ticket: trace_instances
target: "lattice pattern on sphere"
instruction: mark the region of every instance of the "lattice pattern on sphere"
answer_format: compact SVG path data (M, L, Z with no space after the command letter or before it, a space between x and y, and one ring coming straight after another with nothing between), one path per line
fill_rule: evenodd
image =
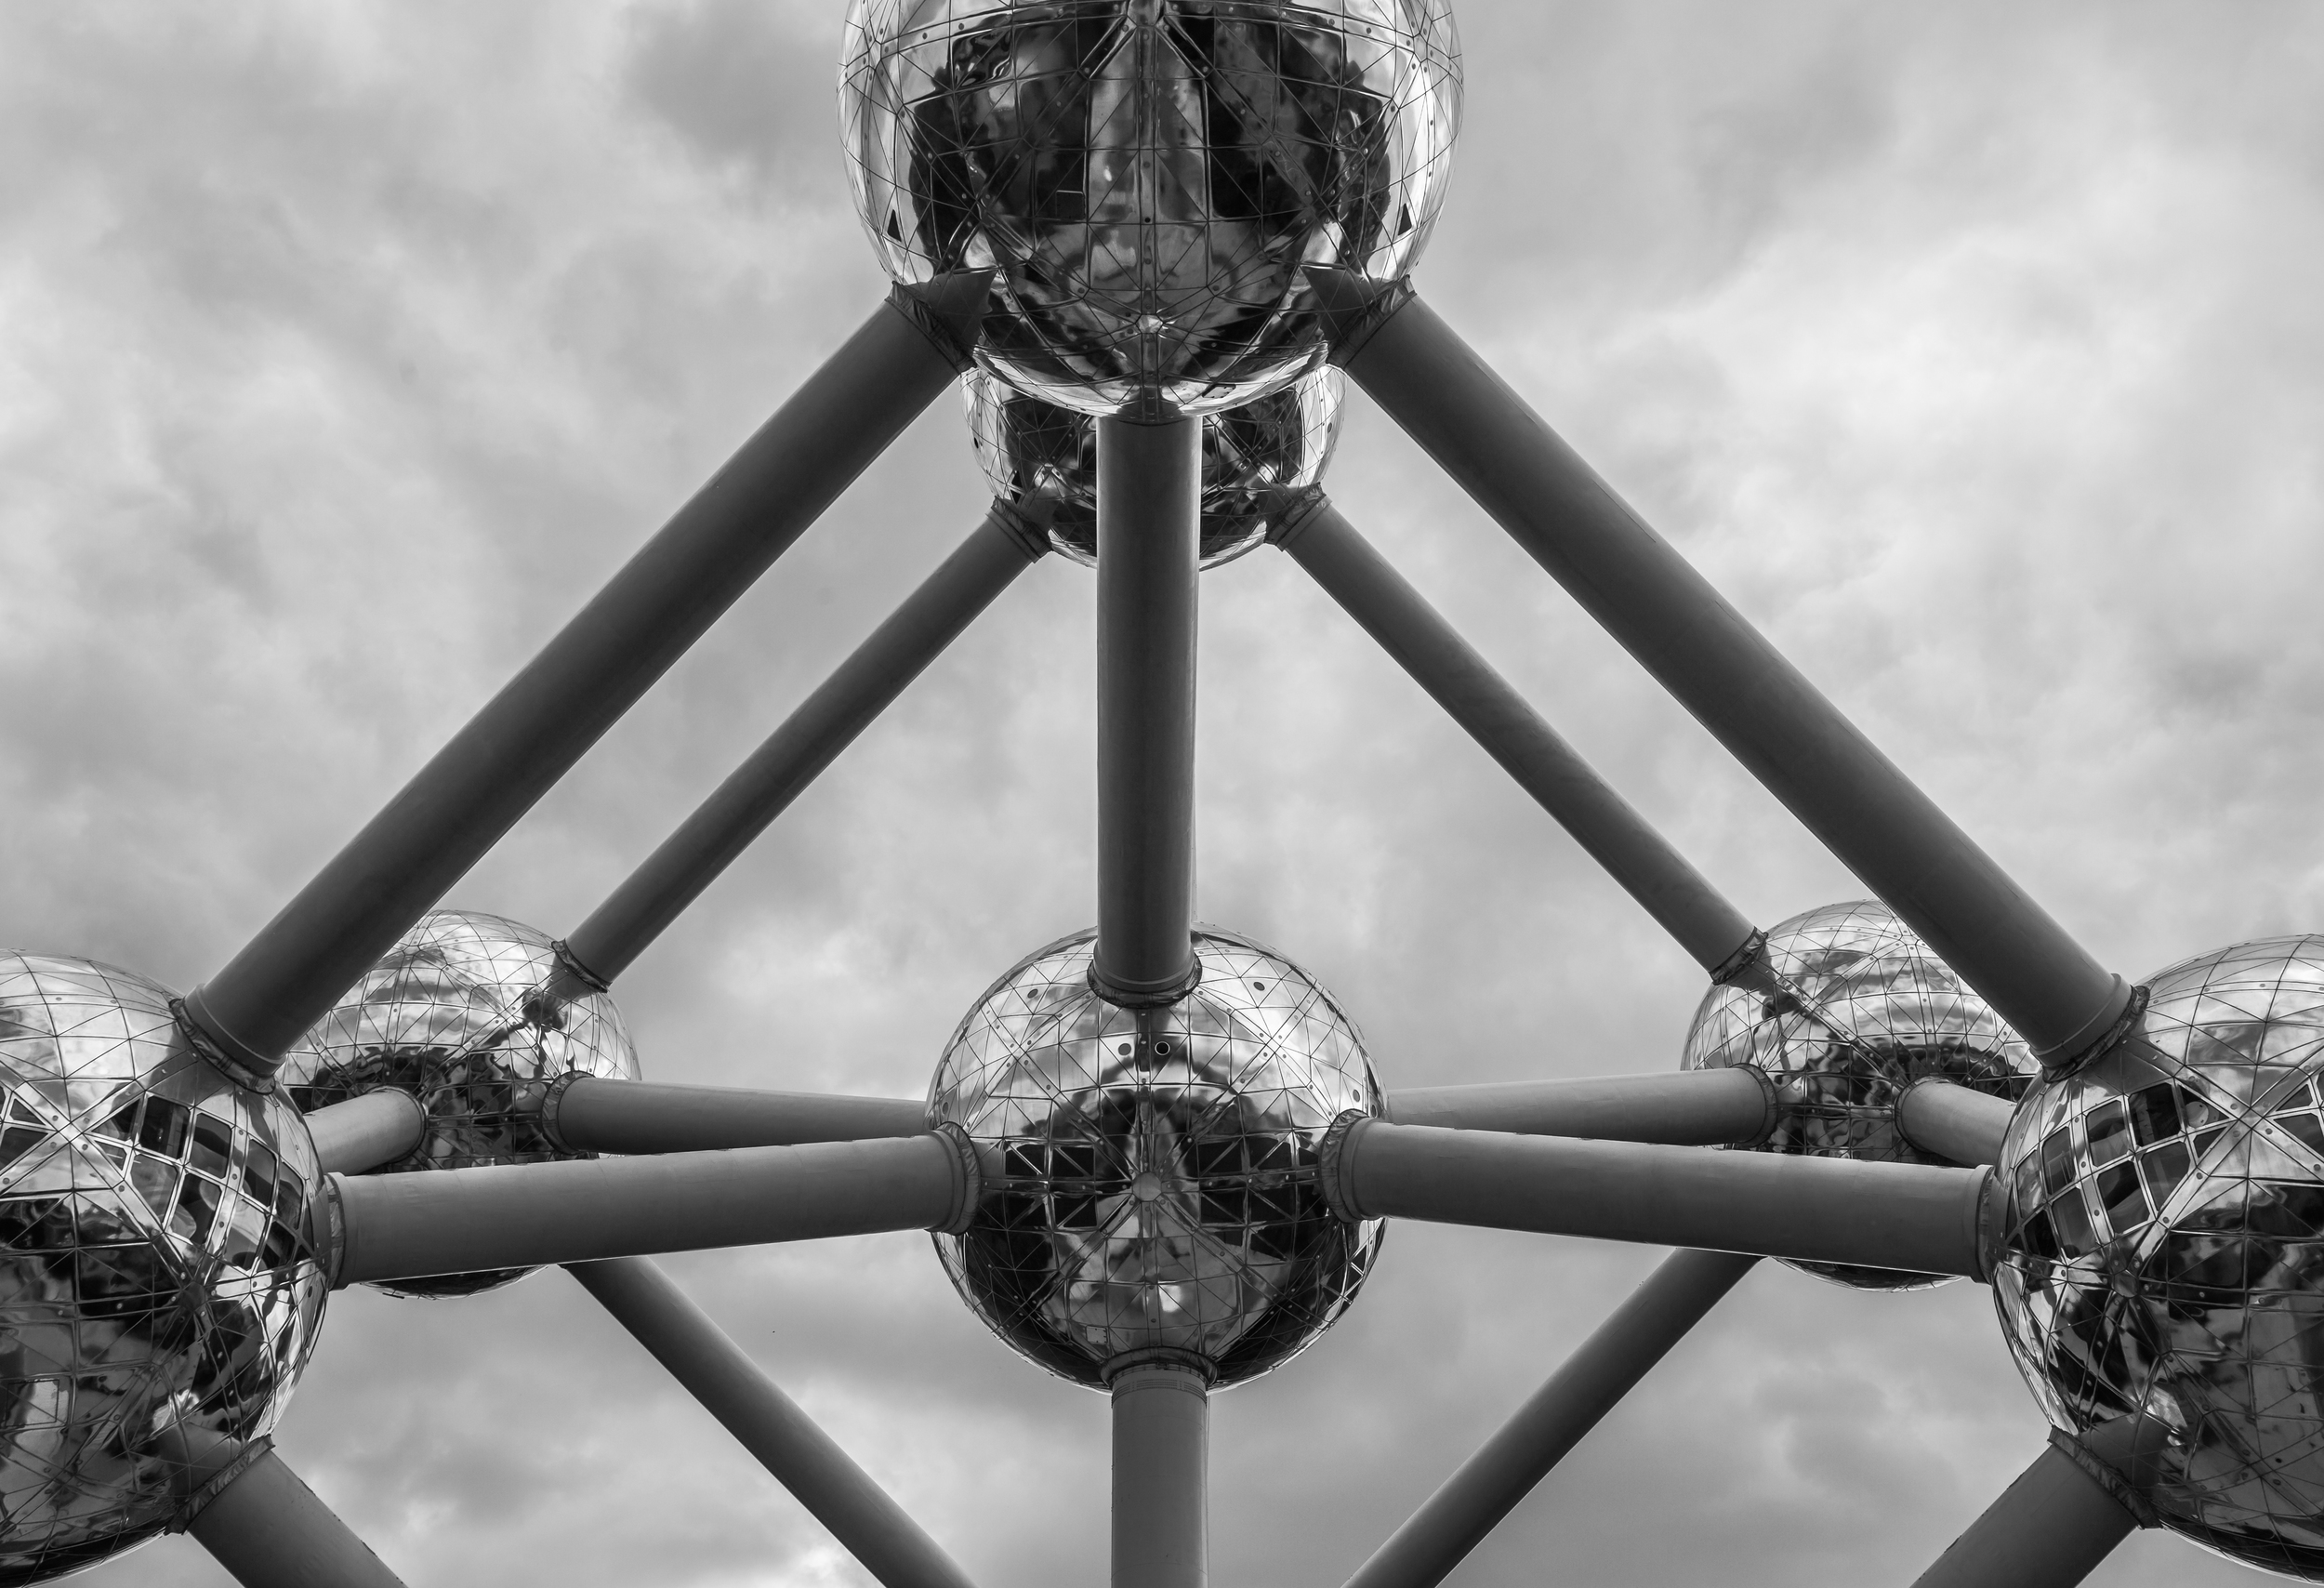
M1129 1011L1099 999L1087 984L1094 933L1077 933L1023 960L990 988L954 1033L931 1087L930 1122L958 1124L977 1145L989 1180L975 1224L963 1236L937 1236L938 1251L960 1293L1003 1340L1038 1364L1078 1383L1100 1384L1107 1363L1130 1352L1169 1349L1205 1358L1221 1385L1249 1380L1281 1364L1316 1338L1353 1298L1379 1248L1381 1224L1346 1224L1325 1206L1316 1182L1316 1152L1332 1119L1350 1109L1377 1115L1380 1097L1358 1033L1331 998L1297 966L1236 935L1206 927L1195 935L1203 979L1194 993L1166 1010Z
M1763 954L1788 992L1774 998L1736 985L1713 986L1697 1007L1681 1062L1687 1070L1756 1065L1782 1087L1783 1116L1762 1150L1883 1162L1942 1162L1912 1146L1896 1126L1895 1106L1902 1091L1915 1079L1934 1077L2014 1102L2040 1067L2023 1040L1885 906L1871 900L1819 906L1771 929ZM1856 1288L1896 1290L1938 1285L1948 1280L1881 1269L1802 1263L1792 1266Z
M1335 0L1306 7L1217 0L853 0L841 62L841 130L860 215L888 271L913 284L962 269L997 271L976 357L1020 390L1090 414L1153 400L1193 413L1236 405L1321 363L1324 337L1304 267L1340 268L1387 284L1417 261L1445 195L1459 112L1458 46L1447 0Z
M2150 977L2150 1003L2132 1038L2074 1075L2038 1086L2013 1121L1999 1170L2008 1197L1993 1291L2004 1331L2034 1394L2056 1426L2074 1433L2126 1414L2159 1419L2170 1431L2162 1480L2144 1491L2168 1526L2243 1563L2324 1578L2324 936L2257 941L2188 959Z
M548 1083L568 1073L612 1079L637 1079L640 1062L612 998L597 991L552 1004L540 996L558 969L552 941L533 927L482 912L440 910L424 917L308 1035L303 1050L282 1071L293 1097L307 1111L392 1086L419 1099L427 1116L427 1132L414 1154L387 1171L548 1161L575 1156L557 1148L540 1128L537 1104ZM470 1295L523 1276L522 1269L405 1280L379 1287L400 1295Z
M317 1160L306 1129L285 1099L240 1090L200 1056L178 1030L167 990L142 977L88 959L0 953L0 1300L8 1326L1 1343L0 1580L49 1578L148 1539L165 1528L193 1485L193 1465L221 1441L255 1440L273 1428L309 1356L324 1308L326 1284L317 1255Z
M1199 562L1206 569L1231 561L1262 543L1278 518L1320 481L1336 441L1345 386L1339 370L1326 366L1235 409L1210 414L1204 418ZM997 498L1023 507L1038 498L1047 509L1046 528L1051 546L1070 559L1093 567L1097 549L1096 419L1022 394L987 372L976 369L963 377L963 394L974 451Z

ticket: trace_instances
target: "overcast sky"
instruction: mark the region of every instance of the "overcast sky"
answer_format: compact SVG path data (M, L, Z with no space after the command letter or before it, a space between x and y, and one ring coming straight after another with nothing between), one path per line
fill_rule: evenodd
M1450 202L1419 279L1440 311L2102 959L2132 976L2234 939L2324 925L2324 11L2312 5L1461 3L1470 111ZM0 7L0 942L112 959L184 988L218 966L877 302L884 285L848 205L830 106L842 2L127 5ZM1701 974L1277 552L1262 551L1204 578L1200 909L1308 964L1363 1023L1387 1085L1671 1068ZM1054 558L1033 571L630 973L619 993L652 1078L916 1094L961 1012L1015 958L1093 916L1089 574ZM1857 1296L1770 1264L1752 1276L1459 1571L1456 1584L1906 1584L2040 1448L2043 1431L1978 1288ZM288 1458L412 1584L855 1584L856 1568L561 1273L482 1299L432 1303L342 1293L279 1438ZM1642 1249L1400 1225L1359 1304L1303 1359L1215 1405L1213 1570L1223 1588L1333 1588L1658 1257ZM991 1588L1089 1588L1104 1575L1106 1405L1009 1355L952 1295L922 1236L672 1259L682 1282ZM983 497L956 403L941 401L450 900L568 930L977 519ZM1862 891L1358 396L1330 483L1339 502L1611 778L1763 924ZM2183 1541L2141 1535L2090 1580L2115 1588L2243 1581ZM199 1547L177 1538L91 1575L105 1585L225 1582Z

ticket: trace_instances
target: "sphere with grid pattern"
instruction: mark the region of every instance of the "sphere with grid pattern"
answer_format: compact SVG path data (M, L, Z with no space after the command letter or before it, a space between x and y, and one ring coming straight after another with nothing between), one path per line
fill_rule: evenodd
M2324 935L2243 944L2173 964L2148 979L2148 1003L2127 1037L2092 1063L2035 1086L2013 1120L1996 1172L2003 1196L1991 1261L1996 1308L2019 1367L2053 1424L2071 1436L2132 1417L2147 1436L2138 1490L2162 1524L2245 1565L2324 1581Z
M560 969L553 941L533 927L481 912L440 910L424 917L312 1029L282 1075L295 1100L308 1111L387 1087L416 1097L427 1116L426 1134L413 1154L381 1172L539 1162L575 1156L559 1147L541 1128L538 1106L548 1086L565 1075L632 1080L640 1075L638 1058L614 1001L602 992L548 998ZM412 1296L469 1295L513 1281L524 1269L394 1281L380 1288Z
M1922 1077L1938 1079L2014 1101L2039 1067L2024 1041L1884 905L1864 900L1824 906L1789 919L1770 931L1763 954L1782 989L1773 996L1735 984L1713 987L1698 1005L1681 1061L1687 1070L1753 1065L1776 1085L1778 1121L1762 1151L1882 1162L1938 1162L1906 1141L1895 1121L1896 1104L1905 1088ZM1800 1263L1801 1270L1858 1289L1914 1290L1946 1282L1932 1277L1847 1265Z
M1095 933L1077 933L1023 960L987 991L956 1030L932 1081L930 1120L964 1131L985 1167L985 1193L967 1232L935 1237L945 1269L969 1304L1010 1345L1053 1373L1095 1387L1126 1363L1160 1356L1195 1365L1220 1386L1257 1378L1313 1343L1351 1303L1375 1256L1381 1224L1342 1223L1322 1200L1316 1156L1331 1122L1349 1111L1376 1116L1381 1098L1358 1033L1330 996L1299 967L1241 936L1205 927L1195 933L1202 978L1194 991L1169 1007L1133 1011L1101 999L1088 982Z
M179 1027L167 988L92 959L0 952L0 1581L33 1581L60 1575L160 1534L205 1480L207 1455L260 1438L274 1427L310 1354L326 1300L318 1160L303 1119L281 1092L251 1091L215 1068Z
M1204 418L1199 558L1206 569L1231 561L1261 544L1285 513L1304 501L1324 472L1334 446L1343 398L1343 377L1328 366L1234 409L1214 413ZM1054 549L1076 562L1094 566L1097 549L1096 426L1090 417L1018 393L986 371L975 370L963 382L970 428L978 459L997 499L1034 510Z
M1345 271L1384 287L1405 276L1420 255L1446 192L1459 111L1459 52L1448 0L1336 0L1332 6L1220 6L1194 0L854 0L848 16L840 75L841 131L859 214L887 271L915 285L957 271L994 271L976 358L1017 390L1090 415L1159 407L1193 414L1238 405L1318 365L1328 350L1311 268Z

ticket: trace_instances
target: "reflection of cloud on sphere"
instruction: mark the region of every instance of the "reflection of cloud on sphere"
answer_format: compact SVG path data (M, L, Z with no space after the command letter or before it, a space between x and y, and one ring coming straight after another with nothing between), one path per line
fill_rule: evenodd
M1195 936L1203 979L1193 994L1165 1009L1134 1012L1102 1001L1087 985L1094 933L1076 933L1025 959L991 987L954 1034L931 1087L931 1122L957 1124L976 1145L985 1171L984 1198L968 1232L937 1237L940 1256L964 1298L1008 1343L1050 1370L1085 1385L1103 1383L1108 1364L1130 1353L1162 1350L1200 1357L1221 1385L1262 1375L1311 1343L1351 1302L1376 1253L1381 1224L1345 1224L1325 1206L1316 1182L1316 1154L1331 1120L1350 1109L1376 1115L1380 1098L1358 1035L1329 997L1296 966L1241 938L1207 928Z
M568 1073L618 1080L639 1078L638 1059L612 998L599 991L548 1006L539 995L558 971L552 940L532 927L481 912L440 910L424 917L308 1035L303 1050L285 1065L282 1079L306 1111L386 1087L404 1091L421 1102L428 1131L414 1155L386 1171L537 1162L575 1156L558 1148L540 1128L537 1102L548 1083ZM400 1280L383 1290L421 1296L469 1295L521 1277L526 1270Z
M324 1307L317 1159L304 1122L282 1093L244 1091L203 1059L178 1029L166 989L132 973L82 959L0 954L0 1579L23 1581L56 1575L159 1534L189 1494L187 1460L223 1441L246 1442L272 1430L310 1355Z
M1447 0L1343 0L1330 8L1221 7L1188 0L1062 0L1036 7L999 0L855 0L849 14L840 75L841 128L859 214L889 273L911 284L960 269L997 271L978 360L1019 390L1089 414L1115 412L1143 394L1193 413L1236 405L1321 363L1323 336L1303 269L1322 265L1393 283L1417 261L1446 192L1459 110L1458 46Z

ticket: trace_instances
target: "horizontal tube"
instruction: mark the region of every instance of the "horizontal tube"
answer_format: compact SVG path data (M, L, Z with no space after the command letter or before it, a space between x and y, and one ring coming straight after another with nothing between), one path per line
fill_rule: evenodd
M974 531L566 940L567 954L602 983L614 980L1003 591L1048 549L1018 524L1013 509L997 504Z
M305 1117L324 1171L355 1173L394 1161L417 1149L428 1127L426 1110L414 1095L389 1086L314 1111Z
M1345 359L1349 375L1760 781L2027 1039L2047 1065L2067 1062L2105 1037L2127 1007L2131 990L2093 958L1678 553L1651 529L1425 302L1414 298L1391 311ZM1317 281L1327 294L1346 292L1347 276Z
M1493 1436L1438 1489L1348 1581L1347 1588L1434 1588L1754 1265L1756 1257L1684 1250L1667 1258Z
M340 1228L333 1273L336 1285L948 1225L974 1203L974 1172L946 1136L925 1134L909 1139L552 1162L329 1179L338 1202Z
M1406 1217L1433 1222L1740 1252L1777 1258L1984 1278L1978 1260L1978 1227L1988 1171L1438 1129L1360 1120L1346 1130L1324 1183L1325 1196L1345 1215Z
M259 1454L193 1515L186 1528L244 1588L403 1588L400 1579L270 1449Z
M1707 971L1717 973L1744 950L1755 933L1751 922L1598 774L1553 729L1327 501L1318 501L1283 535L1281 546L1353 618Z
M1776 1118L1777 1106L1772 1086L1756 1067L1736 1067L1657 1074L1401 1090L1387 1096L1382 1117L1392 1124L1689 1145L1752 1145L1766 1138Z
M1913 1145L1958 1163L1969 1165L1997 1165L2008 1126L2015 1112L2014 1104L1936 1078L1923 1078L1910 1084L1899 1097L1895 1115L1899 1131Z
M925 323L981 311L986 276L967 274L929 288L899 288L530 662L460 730L233 959L186 998L186 1012L235 1063L263 1073L623 715L957 375L955 360Z
M926 1103L919 1100L843 1096L613 1080L578 1076L552 1090L543 1110L543 1125L552 1138L572 1150L633 1154L656 1154L916 1136L929 1131Z
M970 1580L933 1540L704 1312L648 1259L627 1258L574 1264L568 1271L781 1483L884 1588L971 1588Z

